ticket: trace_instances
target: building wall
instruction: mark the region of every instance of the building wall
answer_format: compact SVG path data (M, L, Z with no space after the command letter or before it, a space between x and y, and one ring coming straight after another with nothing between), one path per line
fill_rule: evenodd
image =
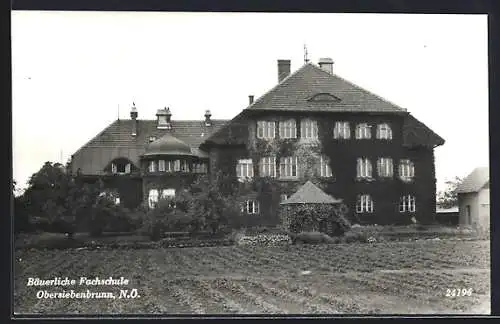
M350 211L348 216L357 223L386 224L409 224L413 215L421 223L433 223L435 216L435 185L436 187L433 149L410 149L403 147L402 130L402 116L395 115L327 114L307 115L283 113L279 115L266 114L248 118L248 137L245 148L231 146L212 148L210 155L213 169L221 169L228 173L236 175L235 169L237 160L241 158L252 158L254 166L254 176L259 174L258 164L261 156L275 155L279 171L279 157L294 154L299 155L299 163L304 166L299 172L299 179L283 181L278 179L271 179L272 184L267 184L268 188L258 195L263 216L277 221L277 215L280 199L280 194L285 193L290 196L308 179L319 179L311 170L311 156L327 155L335 178L320 180L322 189L334 197L343 199ZM262 140L256 138L256 120L277 120L295 118L297 122L297 139L278 139L279 130L276 126L276 140ZM300 139L300 119L308 117L318 120L319 140L314 143ZM374 182L356 181L356 162L358 157L366 157L371 159ZM405 183L398 178L398 161L402 158L408 158L415 163L415 179L410 183ZM380 157L392 157L394 164L394 175L392 179L378 179L376 160ZM355 214L356 198L358 194L370 194L374 201L374 213ZM349 121L351 128L351 140L338 140L333 138L334 121ZM399 213L399 204L401 193L416 195L416 213ZM393 139L389 141L375 139L376 124L388 122L392 127ZM355 140L355 125L362 122L372 124L372 139Z
M485 188L481 190L480 191L478 195L478 225L482 228L486 230L490 230L490 192L489 188Z
M479 208L479 204L478 193L464 193L458 194L459 208L459 225L474 225L478 220ZM470 206L470 221L467 217L467 206Z

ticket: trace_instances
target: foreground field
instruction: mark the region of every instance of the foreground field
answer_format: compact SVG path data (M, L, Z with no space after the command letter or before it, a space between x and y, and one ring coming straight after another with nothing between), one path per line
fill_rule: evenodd
M444 241L398 242L371 244L300 246L264 248L225 247L139 250L114 250L16 251L15 268L15 312L19 314L100 314L133 313L158 314L331 314L341 313L358 314L426 314L489 313L490 275L490 258L489 241ZM76 292L112 292L114 298L106 299L37 298L37 291L70 292L72 288ZM68 277L77 281L76 285L69 287L40 287L26 286L30 277L46 280L56 277ZM107 279L111 277L129 279L128 286L78 286L80 277ZM473 291L462 296L445 296L455 289ZM127 297L120 298L120 289L128 290Z

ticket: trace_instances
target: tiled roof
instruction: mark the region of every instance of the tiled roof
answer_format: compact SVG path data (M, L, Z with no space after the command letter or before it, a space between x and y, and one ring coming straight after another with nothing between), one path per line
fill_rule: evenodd
M425 125L410 114L404 117L403 132L403 142L405 146L415 146L420 145L433 147L443 145L445 142L443 138L442 138Z
M334 74L329 73L312 63L307 63L286 78L265 94L256 100L246 109L262 109L296 111L333 111L360 112L405 112L406 110ZM341 100L321 101L309 100L317 94L329 94Z
M190 146L193 154L202 157L208 157L207 153L200 150L199 145L207 138L229 121L225 120L212 120L212 126L206 126L204 120L172 120L172 130L157 129L157 120L137 120L137 136L131 136L133 120L116 120L73 154L73 170L75 171L80 168L83 174L102 174L105 166L113 159L119 157L124 157L130 159L137 167L139 164L140 155L144 153L146 147L149 143L150 136L154 136L158 139L164 135L169 133Z
M283 204L328 204L339 203L343 201L340 199L336 199L328 195L310 181L307 181L304 185L299 188L291 197L280 203Z
M457 193L470 193L477 192L489 183L489 167L478 167L471 172L459 185L457 188Z

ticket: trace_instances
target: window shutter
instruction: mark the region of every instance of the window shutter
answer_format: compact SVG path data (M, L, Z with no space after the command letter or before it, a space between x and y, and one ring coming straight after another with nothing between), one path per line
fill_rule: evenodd
M367 170L367 175L368 177L372 177L372 167L371 162L367 159L366 158Z
M128 163L125 168L125 173L130 173L131 171L131 165L132 164Z
M259 214L259 201L255 201L253 202L254 204L254 212L255 214Z

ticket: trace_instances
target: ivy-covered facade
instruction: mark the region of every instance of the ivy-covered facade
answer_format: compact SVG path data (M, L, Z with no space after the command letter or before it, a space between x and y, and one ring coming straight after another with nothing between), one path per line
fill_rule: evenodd
M135 106L131 112L131 120L117 120L73 155L72 166L74 172L82 172L89 180L104 179L108 186L120 190L121 203L135 206L141 203L153 208L151 201L163 195L171 195L188 186L198 174L214 174L220 170L238 180L241 209L255 220L254 225L273 225L279 222L280 203L292 195L310 179L327 194L342 201L348 208L347 218L354 223L367 224L407 224L413 222L430 223L434 220L436 186L434 160L434 149L445 141L404 109L334 74L332 59L321 59L319 64L307 63L291 74L289 60L278 60L278 84L256 100L251 95L249 105L231 120L212 120L208 111L204 119L197 121L172 120L170 111L166 109L158 111L156 120L138 120Z

